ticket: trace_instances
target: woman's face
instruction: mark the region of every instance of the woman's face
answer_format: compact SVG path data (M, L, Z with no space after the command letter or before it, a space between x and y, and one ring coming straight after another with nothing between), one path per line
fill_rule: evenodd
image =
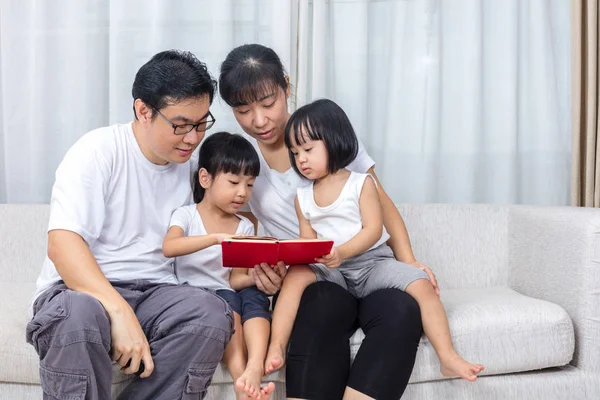
M238 106L233 108L233 112L237 121L245 132L263 144L273 144L283 139L285 126L290 116L287 105L287 100L289 96L289 86L285 91L278 85L277 89L263 98L250 104Z

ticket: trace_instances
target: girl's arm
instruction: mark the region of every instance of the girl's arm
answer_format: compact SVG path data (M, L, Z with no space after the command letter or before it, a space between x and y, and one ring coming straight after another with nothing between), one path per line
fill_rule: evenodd
M299 229L300 237L306 239L317 239L317 234L312 227L309 222L304 216L302 212L299 203L297 195L294 201L297 217L299 221Z
M359 205L362 221L363 228L353 237L350 240L336 248L337 254L341 261L363 253L375 244L381 237L383 230L383 218L377 189L374 181L367 177L364 182L359 201Z
M248 269L242 268L232 268L229 280L231 288L237 291L256 285L254 278L248 275Z
M184 232L182 228L178 226L171 226L168 231L163 242L162 249L165 257L175 257L190 254L207 248L211 246L219 244L223 240L232 235L220 234L211 234L199 236L184 236Z

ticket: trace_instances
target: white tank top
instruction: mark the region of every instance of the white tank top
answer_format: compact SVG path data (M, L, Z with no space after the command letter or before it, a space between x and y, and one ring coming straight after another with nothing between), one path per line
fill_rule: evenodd
M310 223L312 227L316 232L319 238L324 238L334 240L334 246L339 246L354 237L362 228L362 220L359 202L362 188L367 177L374 179L370 174L366 174L351 172L351 173L338 198L331 204L325 207L320 207L315 203L314 198L313 184L303 187L297 188L298 201L303 215ZM377 247L386 242L390 237L384 226L382 236L370 249Z

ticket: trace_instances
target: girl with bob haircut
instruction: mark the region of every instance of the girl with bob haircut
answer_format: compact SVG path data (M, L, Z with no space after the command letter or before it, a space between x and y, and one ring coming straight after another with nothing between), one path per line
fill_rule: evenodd
M273 314L272 335L269 354L277 356L286 349L302 294L307 286L317 281L327 281L336 283L345 288L356 298L362 299L378 289L396 288L406 292L416 299L420 307L424 330L440 360L442 375L447 376L458 376L473 382L484 368L481 364L471 364L460 357L452 345L447 318L442 304L425 272L396 260L392 250L386 243L390 236L384 228L381 208L375 180L371 175L354 172L345 168L355 159L358 149L358 141L349 119L341 108L331 100L318 100L298 109L290 118L285 129L285 143L289 150L290 161L295 171L303 177L311 181L310 185L298 188L295 200L295 206L302 238L325 238L334 240L334 246L329 254L317 259L317 263L309 266L290 266Z
M287 359L284 352L268 354L264 372L269 373L286 365L285 385L287 398L324 400L339 399L345 396L357 399L399 399L404 391L411 375L422 330L418 304L411 296L398 289L378 290L363 299L357 299L341 286L331 282L320 281L309 286L302 296L290 342ZM294 205L297 189L309 185L310 181L302 178L294 172L284 140L284 131L289 118L288 101L290 94L289 78L280 59L272 49L259 44L248 44L234 48L222 63L218 85L221 97L232 107L233 115L258 153L262 166L254 183L253 194L243 215L261 223L265 234L283 239L290 239L299 237L299 224ZM393 202L378 183L377 188L382 205L386 229L391 236L389 244L398 260L425 271L437 289L434 273L415 259L403 220ZM254 275L257 288L271 296L280 289L287 271L282 262L275 266L261 264L254 267ZM359 141L356 158L345 168L360 173L369 173L377 180L374 161ZM352 365L350 361L350 338L358 328L362 328L365 336Z
M234 235L253 235L255 228L252 222L239 214L239 210L246 204L252 193L252 185L260 170L260 161L252 145L241 136L225 132L218 132L208 137L200 147L198 168L195 173L193 185L194 204L181 207L173 212L169 228L163 242L163 252L166 257L175 257L175 274L180 282L215 291L218 296L228 303L234 313L234 333L224 353L223 359L234 381L237 398L269 399L275 387L272 382L261 389L264 362L270 331L270 303L267 295L257 289L254 280L248 273L248 269L223 267L220 242Z

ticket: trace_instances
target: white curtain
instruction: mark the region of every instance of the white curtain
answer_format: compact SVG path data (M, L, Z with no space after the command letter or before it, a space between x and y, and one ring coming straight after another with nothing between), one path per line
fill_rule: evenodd
M227 52L238 44L259 42L275 48L290 72L295 91L291 105L301 105L319 96L332 98L346 110L358 133L377 162L376 170L390 196L397 202L478 202L544 204L568 204L570 160L569 43L569 0L181 0L52 0L0 0L0 202L48 202L56 166L75 140L90 129L132 119L131 86L136 70L157 51L172 48L189 49L205 62L215 77ZM240 132L229 109L217 98L212 109L218 122L214 129Z
M207 64L214 77L218 78L220 64L233 47L245 43L260 42L274 48L286 65L293 65L292 54L297 41L289 27L297 20L297 6L292 2L277 0L180 0L126 0L0 0L0 123L0 203L49 203L55 170L68 148L84 133L95 128L119 122L127 122L133 119L131 88L136 71L154 54L165 49L176 48L191 51ZM218 121L213 129L240 131L229 108L217 96L212 111Z
M568 0L393 0L385 1L313 0L301 6L299 15L301 23L297 84L299 104L322 96L332 98L344 108L377 164L375 170L393 199L400 202L481 202L490 203L569 204L571 148L570 110L570 4Z

